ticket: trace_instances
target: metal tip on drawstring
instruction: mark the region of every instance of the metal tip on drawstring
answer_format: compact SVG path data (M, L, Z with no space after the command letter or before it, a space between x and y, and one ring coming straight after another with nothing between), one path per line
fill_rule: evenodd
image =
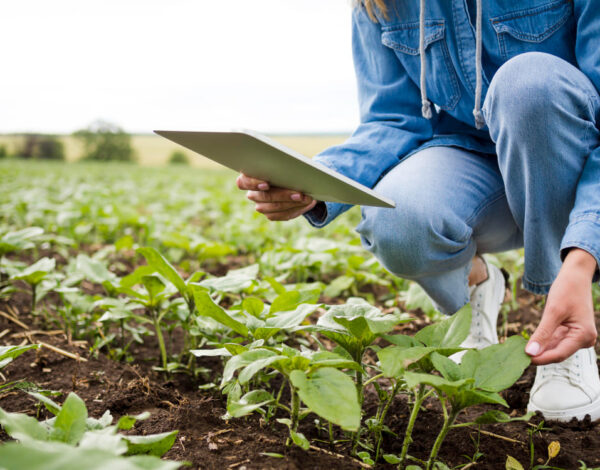
M422 103L422 116L427 119L431 119L432 117L431 104L429 100L423 100Z
M486 124L485 120L482 113L480 109L473 109L473 114L475 118L475 124L477 129L482 129Z

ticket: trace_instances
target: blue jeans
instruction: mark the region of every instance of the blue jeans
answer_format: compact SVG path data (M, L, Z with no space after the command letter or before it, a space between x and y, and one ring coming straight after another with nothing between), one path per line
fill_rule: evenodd
M497 252L525 246L524 287L533 293L546 294L561 267L562 259L569 248L578 247L591 252L599 260L600 256L586 241L600 238L600 162L589 156L600 144L600 133L595 125L600 117L600 95L582 72L562 59L546 54L534 52L520 55L507 62L495 73L482 108L498 156L475 153L452 147L433 147L417 152L397 165L377 183L375 190L396 201L396 209L363 207L363 218L357 228L364 246L374 254L391 273L419 283L444 313L453 313L469 301L468 278L474 254ZM580 177L585 166L585 179Z

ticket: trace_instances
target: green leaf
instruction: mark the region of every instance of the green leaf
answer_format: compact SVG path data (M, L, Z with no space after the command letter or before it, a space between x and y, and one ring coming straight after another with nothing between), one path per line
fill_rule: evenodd
M507 459L505 465L505 469L508 470L524 470L524 468L516 459L509 455L507 455Z
M157 270L151 266L147 265L143 265L138 267L130 274L120 279L117 287L126 288L130 288L137 284L141 283L144 276L153 274Z
M32 345L14 346L0 346L0 369L8 364L17 357L29 350L33 349L37 349L41 346L38 344L30 344Z
M44 257L15 275L11 276L11 279L18 280L22 280L32 285L38 285L46 276L46 275L55 269L55 259Z
M248 337L248 328L243 324L233 318L225 312L225 310L215 303L205 289L194 284L195 285L190 285L194 298L196 307L199 315L207 316L226 326L237 333L245 337Z
M499 410L490 410L476 418L474 422L478 424L483 424L506 423L516 421L523 421L528 422L534 414L533 412L529 412L522 416L516 417L512 417L506 413Z
M300 447L304 450L308 450L310 448L310 444L308 440L304 435L304 434L294 431L290 429L290 435L294 444L295 444Z
M385 454L384 453L383 458L386 462L390 464L395 465L399 464L401 462L400 458L393 454Z
M422 343L416 340L411 336L399 334L394 335L383 335L382 338L394 345L399 346L403 348L418 346L422 346Z
M128 415L121 416L117 423L117 429L124 430L130 430L135 424L139 420L145 420L150 416L150 412L144 412L134 416Z
M266 326L282 329L289 329L299 325L311 314L320 307L320 305L308 304L302 304L290 311L279 311L274 315L266 319Z
M80 274L86 279L91 282L101 284L106 281L114 281L117 276L113 273L109 271L103 263L84 254L78 254L75 263L75 268L78 274Z
M152 275L146 275L142 277L142 282L148 293L151 299L155 299L165 290L166 286L158 276Z
M492 345L480 350L470 350L463 357L460 366L463 377L474 377L476 387L489 391L498 392L510 387L518 380L531 361L529 356L525 352L526 340L520 336L516 335L507 339L504 343Z
M260 455L263 455L268 457L279 458L284 458L284 455L278 453L270 452L261 452Z
M274 352L266 349L247 350L230 358L225 365L223 372L221 387L222 387L233 378L235 371L239 369L247 366L257 361L261 361L265 359L274 358L280 358L281 356Z
M228 357L232 355L226 348L220 348L216 349L210 349L192 350L188 351L197 357L214 357L219 356Z
M471 324L471 307L468 303L466 306L450 317L426 327L415 334L415 338L427 346L442 348L454 348L459 347L461 343L465 340L469 332Z
M329 283L323 292L324 295L330 298L334 298L339 296L342 292L349 288L353 285L355 281L354 277L344 275L339 277L338 277Z
M160 457L166 453L174 444L178 431L169 432L144 436L123 436L128 444L128 455L147 454Z
M265 306L263 302L259 298L255 297L248 297L243 300L242 304L242 308L247 312L255 317L260 317L264 310Z
M45 408L52 414L56 415L61 411L61 406L45 395L39 392L35 392L29 391L28 394L44 404Z
M435 348L431 347L426 347L420 346L407 348L396 346L391 346L381 350L377 354L381 364L382 371L386 377L395 378L401 377L408 368L413 364L435 351Z
M243 368L238 377L239 383L243 385L249 382L256 373L274 363L280 360L280 356L276 355L277 356L268 357L261 359L255 361Z
M331 422L347 430L356 431L360 427L361 411L357 397L357 391L354 383L351 378L336 368L319 368L308 376L305 372L298 370L291 371L290 378L301 399L313 412Z
M260 408L274 401L273 396L269 392L262 390L255 390L245 394L238 400L227 403L227 410L229 414L235 418L238 418L247 415Z
M43 441L48 440L49 436L48 429L41 424L34 418L22 413L8 413L0 408L0 423L8 435L17 440L24 442L35 441Z
M216 278L206 279L198 283L197 284L203 287L221 292L235 293L239 293L251 286L256 280L259 267L257 263L244 268L229 271L226 276Z
M75 394L72 391L67 397L55 419L52 434L52 439L67 443L73 445L77 444L85 432L87 415L88 417L87 409L84 402Z
M458 364L446 357L436 352L433 352L430 357L433 365L438 372L440 372L443 377L449 380L459 380L465 378L462 374L461 369Z
M163 276L176 287L177 291L185 297L187 292L187 286L182 278L171 264L155 249L151 247L143 247L138 249L135 251L145 257L147 263L156 271Z

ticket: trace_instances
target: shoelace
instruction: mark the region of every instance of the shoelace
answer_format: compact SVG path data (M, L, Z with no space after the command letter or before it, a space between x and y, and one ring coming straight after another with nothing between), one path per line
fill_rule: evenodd
M578 361L579 352L561 362L540 366L539 365L541 377L543 379L554 377L558 377L562 378L567 377L580 378L581 374L581 367L579 359Z

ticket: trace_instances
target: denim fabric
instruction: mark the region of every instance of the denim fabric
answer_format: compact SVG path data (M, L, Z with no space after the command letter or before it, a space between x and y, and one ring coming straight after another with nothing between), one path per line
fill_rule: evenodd
M487 128L475 130L473 116L475 81L475 34L466 0L427 0L425 34L428 96L438 110L430 121L421 116L419 81L419 2L415 0L389 1L389 18L379 16L377 24L370 20L363 9L354 8L352 25L353 39L352 44L360 107L360 125L344 144L328 149L316 157L317 161L369 187L373 187L389 170L416 151L433 146L454 146L482 153L494 154L496 150ZM509 59L525 52L538 51L549 53L577 66L591 81L600 90L600 48L598 44L600 25L600 9L594 0L490 0L483 3L483 94L484 98L497 69ZM327 202L326 218L307 217L314 226L324 226L351 206Z
M364 246L374 254L391 273L419 282L443 312L452 313L468 302L467 278L472 257L477 253L497 252L524 246L526 255L523 286L534 293L547 293L561 265L560 252L573 247L585 248L599 260L597 239L600 232L600 212L590 211L589 200L593 203L600 198L600 194L589 195L592 185L598 191L600 164L594 170L596 180L588 187L580 180L596 156L600 138L596 123L600 113L600 97L589 79L569 63L549 54L527 53L511 59L500 68L492 81L484 104L483 111L498 152L497 156L447 147L433 147L417 152L397 165L378 182L374 189L397 202L396 209L364 207L362 220L357 228Z
M483 3L483 85L485 128L475 129L473 117L475 82L475 34L467 0L426 0L425 40L427 93L437 112L430 121L422 117L419 86L419 1L390 2L389 17L373 23L361 8L353 11L353 50L360 105L360 125L345 143L328 149L316 157L317 161L396 200L398 209L364 208L365 219L358 228L366 244L395 274L419 280L445 311L453 311L465 301L466 292L465 273L474 251L500 251L524 242L526 254L524 286L535 293L546 293L558 270L563 256L570 247L581 247L600 260L600 146L598 127L600 76L600 8L593 0L490 0ZM502 209L490 219L482 210L484 223L468 215L496 193L491 188L503 188L510 217ZM311 225L324 226L351 206L327 202L323 217L306 214ZM481 172L465 162L475 154L483 169L496 160L498 180L478 179ZM405 213L423 212L423 220L436 220L444 229L407 224ZM486 181L491 192L472 197L473 181ZM387 236L381 230L369 231L375 220L390 228ZM420 268L405 260L422 256ZM509 244L501 240L505 231L512 233ZM429 180L444 177L443 182L431 187ZM501 231L498 219L512 222ZM437 286L448 293L437 295L433 286ZM466 206L454 214L457 203ZM515 223L521 240L514 235ZM459 281L444 283L453 276ZM429 200L433 214L427 212Z

